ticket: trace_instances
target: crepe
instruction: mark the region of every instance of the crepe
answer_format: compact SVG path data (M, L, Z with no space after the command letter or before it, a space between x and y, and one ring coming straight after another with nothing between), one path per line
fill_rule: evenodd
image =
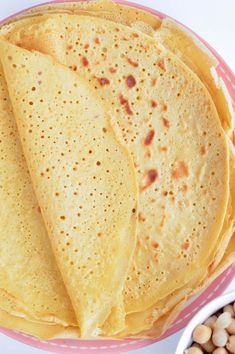
M75 339L79 338L79 334L78 330L76 326L69 327L65 327L61 325L57 324L43 323L37 322L36 323L34 319L30 321L29 318L24 318L10 314L4 310L0 309L0 326L19 331L32 335L41 339L54 339L58 338L69 339Z
M157 16L140 8L134 8L128 5L115 3L110 0L99 0L101 1L78 2L61 3L50 5L47 4L30 9L12 19L7 20L1 31L6 35L25 25L40 23L41 20L49 17L51 13L68 13L88 15L110 20L135 28L155 38L167 48L177 55L189 68L195 72L208 89L213 99L222 124L227 134L232 136L234 127L234 113L230 96L222 79L217 73L218 61L212 53L193 33L186 30L183 26L171 19L167 18L161 19ZM17 39L18 33L16 32L13 37L13 42Z
M23 18L32 18L34 22L36 16L46 15L56 13L86 14L111 20L129 26L141 28L146 34L152 34L161 26L161 19L155 14L153 14L142 9L124 4L120 4L110 0L91 0L91 1L59 3L41 5L29 9L18 15L13 18L9 18L3 23L6 24L14 23Z
M16 272L17 279L11 275L10 287L5 285L5 282L2 282L2 288L0 294L0 307L3 311L3 313L8 312L8 314L13 314L25 320L30 318L30 321L36 323L40 323L38 318L31 319L32 311L31 306L35 307L35 304L26 304L21 301L25 299L25 291L32 295L32 291L31 287L37 289L38 285L34 285L35 278L34 273L35 271L33 266L32 270L32 274L28 274L28 277L32 276L27 287L26 288L22 278ZM13 155L15 161L20 160L20 167L23 171L27 169L26 163L24 157L19 156L21 150L21 154L23 154L19 145L18 138L18 134L11 109L11 105L6 88L5 80L2 72L1 77L1 85L3 94L1 97L2 110L7 110L4 115L4 121L11 121L15 128L15 134L14 139L17 140L17 149L15 149ZM47 241L47 235L45 235L45 228L43 224L42 226L44 233L41 237L37 232L36 236L39 237L39 242L35 243L32 237L30 240L35 247L35 252L38 253L37 257L42 257L41 261L43 265L44 260L43 249L37 249L37 247L40 242L44 242L43 248L45 248L47 253L47 248L50 248ZM49 338L52 332L47 330L47 321L44 319L40 321L42 325L39 332L35 332L35 328L28 325L24 327L26 332L31 330L30 334L36 335L42 338ZM67 318L73 310L69 302L67 294L65 294L66 299L65 300L60 295L60 316L64 315L62 314L68 312ZM71 325L75 326L76 322L73 312L72 315L72 319L66 321L53 318L54 300L51 307L50 305L50 320L49 324L53 324L61 321L66 326ZM123 326L123 317L119 318L115 316L115 324L111 315L107 321L106 327L112 321L112 328L118 331L121 326ZM13 29L16 29L18 24L15 22L8 26L4 26L1 30L1 34L5 34L9 32ZM36 220L34 223L42 224L40 209L38 205L36 207L32 206L36 211L34 217ZM5 268L11 261L11 255L6 247L2 249L6 258L4 266ZM44 268L48 269L48 278L51 276L50 262L46 261L42 268L44 277L47 277L47 273ZM57 289L57 283L63 281L58 273L57 280L52 285L55 291L60 291L60 288L64 288L63 284L59 285L59 289ZM23 253L23 257L29 264L32 260L31 258L28 260L30 253L23 249L17 251ZM5 326L14 329L11 324L15 321L9 321L4 315ZM28 199L36 200L31 185L27 190L32 190L31 193L28 191L29 194ZM22 265L18 258L19 264L15 259L14 263L21 273L22 271ZM15 242L17 242L18 238L22 238L21 233L14 235L16 237L12 240L15 248ZM60 331L60 336L67 336L67 327ZM10 159L8 153L4 159L4 166L8 164ZM12 187L12 194L17 193L17 187L13 182ZM22 228L26 227L27 222L26 218L23 218L23 222L21 219ZM11 147L8 141L4 141L7 152ZM7 276L9 282L8 270L2 271L2 276ZM46 279L45 284L46 288L50 290L52 287L47 284L50 280ZM16 283L18 287L18 293L9 289L16 287L15 286ZM20 21L20 25L29 23L27 20ZM54 293L49 294L49 301L53 298ZM27 185L31 184L31 180L27 177ZM8 230L5 230L7 239L9 237ZM53 333L57 330L58 326L54 326ZM77 333L76 338L80 335L77 327ZM45 293L45 304L48 300ZM40 298L39 306L43 306ZM28 233L24 236L28 237ZM39 277L42 275L39 272ZM64 301L65 303L65 311L64 308ZM2 131L3 134L7 132ZM9 180L9 173L7 177ZM7 211L10 212L11 208ZM4 201L4 196L2 196L2 197ZM50 258L53 258L52 254ZM115 309L113 313L116 313ZM42 335L42 329L44 334ZM11 291L11 293L6 292ZM21 320L19 319L17 323Z
M232 134L234 127L234 114L231 99L223 81L218 75L215 69L218 65L218 61L214 55L208 49L193 33L186 30L183 26L171 19L167 18L162 19L148 11L138 8L116 3L110 0L101 0L97 1L66 3L40 6L29 10L17 18L34 15L31 21L36 21L35 15L53 13L63 12L96 16L130 26L154 37L168 49L177 55L190 69L194 71L206 86L213 99L222 124L227 133Z
M39 50L51 55L58 61L68 66L91 82L103 99L111 102L113 114L117 114L117 129L121 129L123 137L133 156L137 172L140 196L140 207L138 231L138 241L133 265L125 286L125 302L127 314L144 310L189 281L199 264L208 267L213 259L213 251L221 231L227 207L229 193L228 160L228 151L227 142L211 97L198 78L181 62L172 54L157 44L155 40L139 32L115 23L96 18L63 14L65 15L51 15L49 19L42 22L35 27L25 27L22 31L18 31L17 44L32 50ZM54 32L58 38L54 41ZM217 166L215 171L212 166Z
M177 55L190 69L194 71L206 86L212 97L224 128L231 137L234 127L234 114L231 99L223 80L218 75L215 69L218 65L218 61L212 53L192 32L188 31L181 25L173 20L166 17L162 19L155 14L137 7L134 8L125 4L119 4L109 0L94 0L87 2L73 2L41 5L30 9L19 15L4 22L6 25L2 28L2 32L12 32L15 28L19 28L23 25L37 23L41 21L42 17L47 17L52 13L69 13L95 16L110 20L130 26L154 37L168 49Z
M76 313L82 337L89 337L102 325L121 294L135 244L135 236L137 205L135 173L130 155L114 133L106 109L88 84L71 71L40 54L30 52L1 41L1 59L13 108L25 154L37 196L57 261ZM27 73L27 80L24 85L20 84ZM48 82L52 83L48 93Z

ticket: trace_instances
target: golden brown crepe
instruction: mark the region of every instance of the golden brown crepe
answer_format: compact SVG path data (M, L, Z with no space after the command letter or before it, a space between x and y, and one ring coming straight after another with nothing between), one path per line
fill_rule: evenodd
M215 69L218 65L218 61L215 57L201 41L191 32L186 30L183 26L171 19L167 18L161 19L156 15L143 9L116 3L111 0L93 0L86 2L73 2L43 5L32 8L17 16L6 21L7 25L2 28L1 32L10 32L15 28L19 28L24 24L30 24L40 22L42 17L46 17L52 13L69 13L95 16L110 20L130 26L154 37L168 49L174 53L187 65L194 71L206 86L211 94L222 123L225 129L231 135L234 128L234 114L230 97L224 84L222 79L218 77Z
M6 42L1 42L1 59L15 116L24 150L36 193L56 258L59 267L76 313L81 336L88 337L102 325L121 295L135 245L135 235L137 206L135 173L132 160L127 150L114 134L106 109L88 84L74 73L43 55L29 52ZM25 85L20 83L27 74ZM48 82L52 83L48 92Z
M46 15L50 13L71 13L89 15L95 16L110 20L130 26L154 37L168 49L177 55L189 68L193 70L207 87L212 96L222 123L225 129L229 130L234 128L234 115L230 98L227 92L226 87L223 83L221 78L217 78L217 75L214 69L218 66L218 62L216 58L198 38L190 32L186 30L183 26L173 20L168 18L162 19L148 11L138 8L134 8L124 4L119 4L109 0L97 0L99 1L61 3L50 5L47 4L30 9L23 14L14 18L14 20L32 16L31 23L39 19L38 15ZM11 18L8 22L12 22ZM16 26L14 21L13 26Z

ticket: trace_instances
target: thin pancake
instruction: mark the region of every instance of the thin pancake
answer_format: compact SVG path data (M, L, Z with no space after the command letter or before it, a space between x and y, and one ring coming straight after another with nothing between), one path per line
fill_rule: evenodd
M123 4L119 4L115 2L108 0L95 0L93 1L88 1L48 4L35 7L25 11L25 12L18 15L13 18L7 19L3 24L8 24L19 20L23 18L30 17L35 17L36 15L58 13L86 14L88 14L99 17L114 21L129 26L138 26L140 23L148 25L143 27L148 34L158 29L161 24L161 19L157 16L141 9L130 6Z
M30 52L1 41L1 59L15 116L34 186L57 261L74 307L82 337L92 336L94 331L101 326L120 297L135 245L135 234L137 206L136 180L132 161L127 150L117 138L111 126L106 109L88 84L71 71L40 54ZM23 79L27 73L27 81Z
M2 290L0 294L0 308L10 314L16 315L20 317L29 319L32 314L25 304L21 304L21 297L17 298L13 296L16 293L10 294L7 293L8 288ZM112 333L118 332L123 328L124 324L124 320L125 314L123 304L121 304L122 300L122 296L120 294L120 302L118 305L117 303L118 313L116 307L112 309L111 315L107 319L103 327L106 328L112 329ZM1 35L8 35L19 28L23 25L34 24L34 25L42 20L38 17L39 18L24 18L19 21L11 23L1 28ZM9 104L9 111L11 105L6 88L5 79L3 79L3 73L2 75L2 86L4 82L4 88L2 88L4 95L3 101L7 101L7 104ZM15 150L15 157L16 161L20 161L23 165L23 169L27 170L26 161L21 161ZM64 324L69 325L75 325L75 319L73 314L73 321L68 322L64 322ZM68 312L73 311L70 304L67 308ZM12 111L7 119L13 120ZM14 277L12 277L12 284L14 288L15 281ZM34 322L39 322L39 318L34 318ZM41 320L42 324L47 324L45 323L49 321ZM28 184L31 185L31 180L28 179ZM39 205L34 209L39 210ZM21 265L15 264L20 269ZM50 276L50 265L49 267L48 272ZM16 139L18 139L18 132L15 132L17 135ZM13 184L12 189L14 190L15 186ZM39 213L39 217L41 220L41 216ZM49 318L50 320L54 320L53 318ZM59 320L55 319L56 323ZM39 254L41 252L38 250ZM62 280L60 278L60 283ZM24 258L27 259L27 256ZM30 289L27 290L30 292ZM6 251L6 255L8 254ZM110 332L111 335L111 329Z
M81 2L46 5L41 6L31 9L16 17L7 21L11 24L2 29L8 32L13 30L15 26L19 27L25 24L36 23L41 21L43 15L44 17L51 13L71 13L95 16L110 20L130 26L147 34L154 37L168 49L178 56L189 68L195 72L206 86L211 94L223 126L226 131L231 135L231 130L234 126L234 113L232 107L231 99L222 80L217 74L215 69L218 65L218 61L202 42L182 26L169 18L161 19L157 16L147 11L122 4L118 4L108 0Z
M66 338L78 338L78 333L77 328L73 327L64 327L60 325L56 324L52 325L32 322L28 319L23 318L12 315L0 309L0 326L10 329L20 331L38 337L39 339L43 339Z

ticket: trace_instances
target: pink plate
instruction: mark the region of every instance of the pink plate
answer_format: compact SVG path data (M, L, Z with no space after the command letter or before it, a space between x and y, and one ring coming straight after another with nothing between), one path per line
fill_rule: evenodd
M61 354L102 354L121 353L147 346L171 335L186 326L190 320L199 309L207 303L221 294L231 282L235 275L235 264L232 265L226 270L200 295L184 308L176 320L164 335L164 336L157 340L145 340L141 339L137 340L128 339L123 341L106 340L98 341L70 340L57 340L43 341L29 335L15 331L0 328L0 332L18 341L40 349ZM219 55L215 51L212 47L201 38L197 36L208 48L218 60L219 64L216 69L218 74L224 80L234 104L235 102L235 77L232 71ZM167 17L166 15L150 8L129 2L121 0L117 2L145 10L161 18ZM70 2L65 0L54 1L57 2Z

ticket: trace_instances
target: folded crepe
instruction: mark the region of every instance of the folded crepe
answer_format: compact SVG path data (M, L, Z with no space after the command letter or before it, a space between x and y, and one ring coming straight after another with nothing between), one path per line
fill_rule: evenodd
M1 42L1 59L8 88L24 151L37 197L57 261L75 311L82 337L89 337L103 324L120 297L135 245L135 234L137 206L135 173L132 160L127 150L114 132L110 123L110 118L105 107L87 83L73 72L41 54L29 52L6 42ZM50 90L47 89L50 81Z
M77 326L65 327L61 325L54 323L54 324L43 322L36 322L35 319L30 320L27 316L27 318L16 315L15 316L1 309L0 310L0 326L30 334L41 339L54 339L58 338L69 339L77 339L79 336L79 332Z

